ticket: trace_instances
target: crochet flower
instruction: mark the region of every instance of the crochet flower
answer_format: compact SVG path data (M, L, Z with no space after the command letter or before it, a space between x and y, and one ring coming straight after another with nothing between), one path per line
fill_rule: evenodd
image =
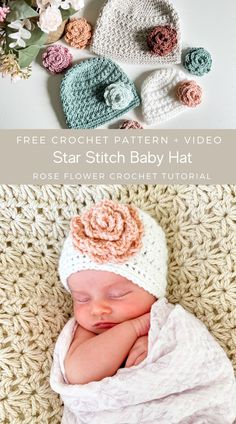
M156 27L148 34L147 41L148 46L151 51L151 53L160 56L165 56L172 52L175 48L177 44L177 31L173 28L167 25L165 26L161 26L161 25Z
M134 97L133 91L129 85L124 83L125 82L120 81L120 82L110 84L105 90L104 95L105 100L106 104L112 108L114 110L121 110L125 108L130 104Z
M201 76L209 72L210 72L212 64L212 60L211 56L209 52L203 48L191 48L186 54L184 60L184 66L190 73L194 75Z
M185 81L177 85L177 96L180 102L189 107L195 107L202 102L202 89L195 81L191 80L192 81Z
M71 66L73 57L72 56L72 55L67 48L60 45L53 45L48 47L42 56L42 63L45 68L49 70L52 74L56 74L60 73L66 69Z
M74 18L66 25L65 34L65 41L71 46L79 49L83 49L88 45L92 35L91 30L92 32L92 28L90 24L83 18L79 18L81 19Z
M0 22L4 22L8 13L10 12L10 8L8 7L3 7L5 6L1 7L0 8Z
M139 122L132 120L125 120L121 125L119 128L122 129L143 129L143 128L139 123Z
M125 261L139 250L141 246L141 241L143 233L143 225L138 213L134 207L117 203L106 199L97 204L89 210L79 216L74 217L71 222L71 229L74 246L82 253L88 255L90 259L98 263L120 263Z

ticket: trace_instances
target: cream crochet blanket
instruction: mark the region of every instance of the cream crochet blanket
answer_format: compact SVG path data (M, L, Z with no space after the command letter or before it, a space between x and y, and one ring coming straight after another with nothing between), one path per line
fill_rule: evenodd
M169 305L165 298L156 302L151 308L151 324L149 334L147 358L137 366L120 369L114 376L105 378L100 381L82 385L68 385L65 380L64 363L65 356L73 337L76 324L73 318L67 323L60 335L56 345L50 382L53 389L61 395L65 408L61 424L193 424L233 424L236 414L236 384L232 366L223 350L216 342L201 322L178 305Z
M49 378L55 342L60 332L72 314L71 298L65 291L59 281L57 272L59 255L64 238L68 233L70 218L95 202L108 198L125 203L131 203L149 213L160 223L166 234L170 259L167 298L173 304L179 303L205 323L211 333L224 349L236 369L236 186L159 185L155 186L137 185L82 186L78 185L27 185L12 186L0 185L0 294L1 298L0 327L0 422L4 424L57 424L61 422L62 406L59 396L52 391L49 385Z

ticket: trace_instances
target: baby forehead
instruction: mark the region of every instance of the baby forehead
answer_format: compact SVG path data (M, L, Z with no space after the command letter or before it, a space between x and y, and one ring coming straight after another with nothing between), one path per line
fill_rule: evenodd
M130 286L130 285L134 286L136 285L126 278L118 274L112 272L97 270L82 270L70 275L68 279L68 284L71 290L90 288L96 287L98 289L107 288L115 286Z

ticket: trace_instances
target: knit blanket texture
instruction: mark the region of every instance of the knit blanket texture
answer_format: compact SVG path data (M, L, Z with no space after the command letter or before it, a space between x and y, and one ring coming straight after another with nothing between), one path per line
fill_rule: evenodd
M60 394L64 403L64 411L62 424L155 424L185 424L189 423L200 424L208 423L221 424L232 424L236 418L236 383L232 367L223 349L219 346L203 324L179 305L174 306L169 304L164 298L153 304L151 311L150 328L148 336L148 355L139 365L128 368L119 369L115 375L101 380L83 385L71 385L66 383L64 367L64 361L76 328L76 322L73 317L63 329L56 344L54 359L51 376L51 387Z
M59 395L53 392L48 383L56 339L67 321L72 315L72 305L70 296L61 285L57 272L59 256L63 242L68 233L70 218L103 199L107 198L124 203L133 204L147 212L157 220L164 230L167 238L169 255L168 289L167 296L169 302L174 304L178 303L202 321L225 351L236 370L236 186L228 185L203 186L185 185L130 185L126 186L116 185L17 185L12 186L0 185L0 295L1 299L0 326L0 422L4 424L60 424L63 410Z

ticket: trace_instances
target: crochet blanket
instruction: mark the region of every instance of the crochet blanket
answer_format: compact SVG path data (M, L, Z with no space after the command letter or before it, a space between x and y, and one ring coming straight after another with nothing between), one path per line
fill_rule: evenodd
M204 325L180 306L169 305L165 298L156 302L152 307L151 312L150 329L148 337L148 354L146 359L138 365L128 368L119 369L116 375L83 385L71 385L66 383L63 363L67 351L72 340L76 324L73 318L67 324L60 335L56 345L50 382L53 389L61 395L65 407L62 424L155 424L185 424L189 423L200 424L232 424L236 416L236 384L232 366L222 348L217 344Z
M0 294L1 298L0 327L0 379L1 383L0 422L4 424L33 424L44 423L57 424L61 423L62 405L59 396L49 387L49 377L55 343L61 330L72 314L71 296L63 289L57 274L58 259L63 241L68 232L71 217L84 209L105 198L136 205L154 217L160 224L166 233L169 255L168 291L167 298L173 304L178 303L198 317L208 328L211 333L224 349L236 370L236 286L235 281L236 259L236 185L208 185L204 186L184 185L77 185L0 185Z

